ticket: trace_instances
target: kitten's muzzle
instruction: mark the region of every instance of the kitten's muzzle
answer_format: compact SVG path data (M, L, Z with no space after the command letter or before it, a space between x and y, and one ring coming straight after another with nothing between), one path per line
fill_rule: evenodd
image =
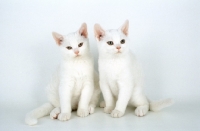
M120 45L116 45L117 53L120 53L121 46Z
M79 54L79 50L76 48L75 47L74 52L77 56Z
M121 46L117 46L116 49L120 50L121 48Z
M117 44L116 47L116 49L120 50L121 49L121 45L119 44Z

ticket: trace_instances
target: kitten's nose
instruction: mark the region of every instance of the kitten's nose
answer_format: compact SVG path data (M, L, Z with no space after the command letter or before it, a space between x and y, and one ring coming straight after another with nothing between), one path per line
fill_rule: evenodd
M77 56L79 54L79 50L78 49L74 49L74 52Z
M78 55L79 53L79 51L75 51L75 54Z
M120 46L115 47L119 50L120 48L121 50L121 46Z

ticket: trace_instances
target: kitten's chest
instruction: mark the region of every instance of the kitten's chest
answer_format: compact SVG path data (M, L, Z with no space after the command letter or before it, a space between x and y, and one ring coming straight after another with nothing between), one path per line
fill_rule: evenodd
M69 65L67 67L67 72L68 74L73 76L77 78L78 79L84 79L85 76L90 76L92 73L93 69L93 65L91 61L86 61L82 60L84 61L75 61L71 63L69 63Z
M104 60L100 61L100 69L104 75L105 75L110 78L114 78L114 79L119 77L122 73L124 70L128 69L128 64L127 60L123 59L113 59L109 60Z
M83 89L84 78L82 77L78 77L80 78L76 78L75 81L73 91L73 96L79 96L81 93L82 87Z
M72 63L70 63L67 69L67 71L68 75L72 77L74 80L73 96L75 97L79 97L81 93L81 91L83 88L84 82L88 81L88 80L90 81L93 77L92 78L93 74L93 65L92 61L88 61L90 60L86 61L76 61Z

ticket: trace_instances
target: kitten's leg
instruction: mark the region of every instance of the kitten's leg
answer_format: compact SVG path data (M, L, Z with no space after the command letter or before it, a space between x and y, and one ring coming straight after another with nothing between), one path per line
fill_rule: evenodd
M132 86L131 82L129 85L128 83L130 82L123 81L126 83L120 82L118 82L119 92L118 96L118 100L117 100L115 109L112 111L111 116L115 118L117 118L123 116L125 112L126 108L131 97L132 91Z
M89 112L88 108L93 92L94 89L93 82L89 81L86 81L83 86L83 89L82 90L80 99L78 107L77 115L81 117L85 117L89 115Z
M89 112L90 114L94 113L95 108L99 100L100 96L100 89L98 88L99 89L95 89L92 96L89 106Z
M94 113L95 107L96 107L98 102L99 102L100 94L101 93L99 85L99 76L97 72L95 70L94 72L94 91L92 97L90 101L89 108L89 112L90 114Z
M57 118L60 113L61 112L60 107L57 107L53 109L50 114L50 118L53 119L57 119Z
M60 82L59 91L60 100L61 112L58 116L58 119L62 121L66 121L70 119L71 115L71 110L72 110L71 106L71 102L72 90L74 86L74 82L73 80L69 78L63 77Z
M110 114L115 107L115 100L111 91L107 83L102 81L100 83L100 87L104 98L105 102L104 112Z
M138 94L137 92L137 94L133 94L132 98L131 99L131 103L136 107L135 112L136 116L140 117L146 115L148 112L149 108L149 104L147 99L143 93Z

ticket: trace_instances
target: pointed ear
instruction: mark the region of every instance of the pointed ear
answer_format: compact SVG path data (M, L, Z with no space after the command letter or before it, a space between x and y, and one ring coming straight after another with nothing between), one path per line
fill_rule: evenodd
M86 39L88 37L87 26L87 24L85 23L83 23L80 28L78 32L79 32L80 35L85 37Z
M129 22L127 19L123 25L122 24L121 30L127 37L128 34Z
M52 35L57 44L60 46L62 41L63 41L63 36L62 35L55 32L52 32Z
M105 35L105 32L99 24L95 24L94 27L94 31L95 37L99 40L101 40L99 39Z

